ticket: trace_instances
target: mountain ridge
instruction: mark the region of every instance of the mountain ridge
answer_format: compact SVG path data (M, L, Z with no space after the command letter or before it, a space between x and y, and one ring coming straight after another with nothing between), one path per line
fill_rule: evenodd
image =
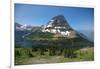
M42 32L49 32L57 34L60 34L69 38L83 37L83 38L87 39L87 37L83 34L75 30L70 26L68 22L63 15L59 15L52 17L51 20L50 19L46 26L42 28Z

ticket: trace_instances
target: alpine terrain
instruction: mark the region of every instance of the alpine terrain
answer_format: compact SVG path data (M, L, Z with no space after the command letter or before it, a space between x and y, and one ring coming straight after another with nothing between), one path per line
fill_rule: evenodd
M53 63L67 62L82 61L89 61L94 60L94 52L93 50L94 46L94 42L90 41L87 36L86 36L82 33L78 32L78 31L73 29L68 22L66 18L62 15L59 15L55 16L48 21L47 25L43 25L39 27L35 27L30 25L21 25L17 23L15 23L15 65L30 64Z

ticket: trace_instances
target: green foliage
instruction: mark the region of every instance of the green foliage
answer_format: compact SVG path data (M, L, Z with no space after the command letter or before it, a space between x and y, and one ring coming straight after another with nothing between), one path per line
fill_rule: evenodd
M46 32L42 32L38 31L40 32L32 32L28 37L27 35L26 39L34 40L32 39L49 39L47 38L51 39L53 37L53 33Z
M93 48L83 48L85 49L81 49L77 51L78 57L79 58L86 61L94 60L94 52Z
M45 33L38 31L39 32L34 32L25 38L31 40L33 44L32 48L20 48L21 46L16 44L15 47L15 63L22 63L27 62L25 61L31 58L35 58L38 62L39 60L39 59L43 58L46 59L50 58L54 56L60 56L64 58L58 60L62 60L62 62L73 61L88 60L86 61L90 60L94 60L94 53L93 53L94 51L90 48L87 47L93 46L93 43L92 43L87 40L80 37L79 38L69 39L65 37L54 37L54 34L46 32L47 33ZM85 47L88 50L84 50ZM55 38L57 39L52 39Z
M31 48L15 48L15 56L17 57L26 56L30 57L34 57L34 55Z
M40 59L45 59L47 61L51 59L51 62L56 62L56 60L57 59L53 60L53 59L57 57L58 56L63 57L58 59L57 60L58 61L63 62L67 62L74 61L72 62L77 61L89 61L94 60L94 53L93 48L85 48L81 49L73 48L60 48L59 46L59 48L55 46L48 48L15 48L15 64L25 64L26 63L27 64L30 60L31 62L31 58L35 59L34 60L33 62L38 61L39 63ZM53 56L54 58L52 58Z

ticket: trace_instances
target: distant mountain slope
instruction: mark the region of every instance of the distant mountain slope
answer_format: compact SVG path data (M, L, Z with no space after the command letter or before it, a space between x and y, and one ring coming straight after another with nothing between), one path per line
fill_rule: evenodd
M30 46L36 47L40 46L47 47L53 46L64 47L76 47L80 48L87 47L93 47L94 45L94 43L88 40L88 38L83 34L75 30L71 27L70 26L68 22L63 15L59 15L54 17L47 23L47 25L39 27L32 27L32 28L31 30L27 30L27 28L24 30L23 31L23 27L20 27L23 25L15 24L18 28L15 29L15 41L17 42L19 41L20 43L23 39L27 40L32 41L32 45ZM26 24L25 27L27 27L27 26ZM24 38L21 37L24 36ZM31 47L29 46L28 46L26 47Z
M15 23L15 27L21 27L22 25L16 22Z
M55 16L48 22L46 26L42 28L42 32L49 32L61 35L62 36L63 34L64 37L73 38L81 37L87 39L87 37L83 34L75 30L70 26L68 22L63 15L59 15Z
M80 48L89 47L93 47L93 42L92 42L88 40L83 38L83 37L72 38L62 37L64 36L60 37L62 36L58 37L58 35L48 32L32 32L32 33L25 38L25 39L33 41L33 43L32 41L33 47L39 47L37 46L41 47L40 46L44 47L48 47L52 46L50 47L54 46L63 47L61 48L65 47L69 47ZM57 36L57 37L56 38L56 36Z
M26 28L26 30L23 28L21 27L24 26L20 24L15 22L14 27L15 25L14 33L15 31L15 42L19 42L23 41L22 35L23 37L24 35L29 33L30 31L29 32Z
M21 37L28 33L30 32L26 31L15 31L15 41L18 42L22 41L24 39Z

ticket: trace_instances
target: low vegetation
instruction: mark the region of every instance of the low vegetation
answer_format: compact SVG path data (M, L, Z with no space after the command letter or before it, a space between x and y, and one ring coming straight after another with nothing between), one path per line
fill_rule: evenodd
M94 59L94 53L93 48L89 48L77 49L72 48L74 49L69 48L71 49L66 49L66 47L63 51L63 49L58 50L48 49L43 50L45 49L38 49L36 50L32 48L15 48L15 56L16 54L15 61L15 65L30 64L35 64L50 63L54 63L69 62L73 62L77 61L75 62L82 61L93 61Z
M54 34L50 33L34 32L33 33L25 38L28 40L29 40L33 41L33 45L32 48L21 48L21 45L15 44L15 65L30 64L38 64L42 63L40 64L47 63L56 63L67 62L82 61L90 61L94 60L94 55L93 42L91 42L87 40L80 37L78 38L70 39L63 37L56 37L56 40L53 39Z

